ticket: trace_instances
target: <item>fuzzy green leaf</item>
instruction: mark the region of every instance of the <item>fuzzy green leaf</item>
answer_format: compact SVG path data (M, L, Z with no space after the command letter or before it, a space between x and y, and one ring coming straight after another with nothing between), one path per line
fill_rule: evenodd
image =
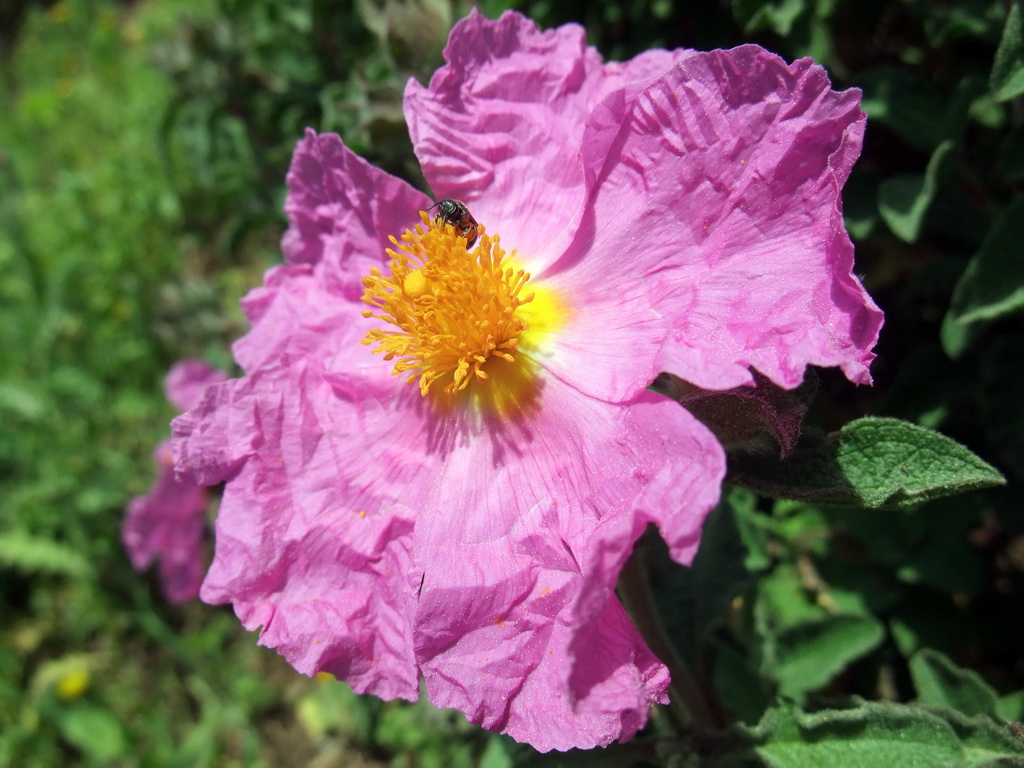
M933 710L924 707L881 702L856 702L854 707L806 713L794 708L770 710L755 729L745 732L753 740L755 751L773 768L818 768L831 765L846 768L877 768L882 765L903 768L970 767L990 765L997 761L1000 766L1024 766L1024 746L1011 729L985 717L968 718L950 710Z
M912 657L909 663L910 672L921 704L950 707L968 716L985 715L997 718L997 693L975 672L958 668L946 655L931 649L923 649Z
M941 497L1004 484L1005 480L999 472L958 443L938 433L897 419L865 418L850 423L838 432L816 439L810 438L785 460L777 462L766 456L730 456L729 481L769 496L822 503L875 508L898 508Z
M949 311L954 322L965 323L993 319L1006 314L1024 309L1024 261L1021 257L1021 223L1024 219L1024 198L1018 198L1005 209L992 227L980 248L972 258L954 292Z
M1019 723L1024 720L1024 688L1005 695L999 698L996 703L996 710L999 717L1009 722L1015 722Z
M779 683L779 693L786 698L797 698L826 684L850 663L877 647L884 637L884 629L880 623L868 617L849 615L841 615L795 625L780 632L776 639L776 663L772 673Z

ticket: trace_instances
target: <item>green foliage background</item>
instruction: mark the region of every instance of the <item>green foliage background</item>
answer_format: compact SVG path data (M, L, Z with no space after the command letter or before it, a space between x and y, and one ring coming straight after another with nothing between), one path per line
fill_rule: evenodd
M160 386L169 364L189 355L229 368L228 344L245 330L237 300L279 256L284 176L291 150L306 125L341 133L349 146L375 163L422 186L401 115L401 93L408 77L429 78L451 26L470 6L454 0L184 0L15 2L0 10L0 697L0 765L278 765L509 766L557 762L470 727L456 714L353 696L340 682L305 680L239 628L229 610L195 604L168 607L153 579L132 572L118 540L124 505L153 481L150 454L173 415ZM656 541L642 552L675 645L691 664L718 722L746 723L746 756L704 743L666 742L668 718L631 746L581 758L580 764L664 764L683 755L777 765L821 765L807 742L851 741L835 724L850 716L879 741L894 721L939 764L974 765L1016 752L1005 722L1024 719L1024 335L1021 320L1024 303L1024 38L1021 3L998 0L732 0L481 3L488 17L515 6L546 26L579 21L605 57L621 59L651 47L716 48L756 41L788 58L811 55L828 68L836 88L860 87L870 120L864 151L845 192L845 208L861 275L886 317L872 388L855 389L833 371L822 372L810 423L830 432L863 415L894 417L944 432L999 469L1007 486L894 509L824 506L778 488L733 489L710 521L701 555L692 572L668 566ZM813 722L813 709L841 700L843 714Z

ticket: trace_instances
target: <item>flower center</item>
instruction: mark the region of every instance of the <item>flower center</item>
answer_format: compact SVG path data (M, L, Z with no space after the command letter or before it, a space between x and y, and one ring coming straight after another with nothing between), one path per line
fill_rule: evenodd
M407 383L417 382L422 396L426 396L435 382L442 381L445 394L453 395L465 389L471 381L490 379L484 365L495 357L512 364L526 323L518 308L534 299L534 293L521 294L531 275L508 266L505 252L500 246L498 236L489 237L481 226L474 251L467 252L467 240L449 223L434 224L425 212L421 212L423 224L403 233L400 241L390 236L395 249L388 249L390 273L387 277L374 267L364 281L363 301L377 310L363 310L363 316L384 320L396 329L371 329L361 343L378 345L372 352L382 354L385 360L395 360L394 374L408 373Z

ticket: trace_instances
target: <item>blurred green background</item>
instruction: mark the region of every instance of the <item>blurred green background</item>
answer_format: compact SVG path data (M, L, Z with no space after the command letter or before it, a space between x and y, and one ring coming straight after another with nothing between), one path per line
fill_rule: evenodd
M305 126L338 132L357 153L422 187L400 108L406 79L426 81L439 64L448 29L470 8L469 2L373 0L71 0L57 3L10 0L0 9L0 631L0 765L222 766L269 765L512 766L533 762L532 752L468 726L460 715L353 696L342 683L303 678L240 629L229 608L165 604L153 576L133 573L118 540L124 505L154 480L150 454L174 415L161 390L170 363L190 355L230 369L229 343L246 330L237 301L279 257L284 178L291 151ZM732 717L754 722L777 693L800 701L823 693L908 702L916 697L907 660L926 647L992 697L1002 718L1020 720L1024 711L1023 384L1024 77L1020 72L1020 4L994 0L784 0L580 2L480 2L486 16L517 7L545 26L579 21L606 58L621 59L651 47L716 48L756 41L788 58L811 55L828 68L836 88L861 87L870 119L864 154L843 197L861 276L886 315L873 388L855 389L833 371L823 373L811 420L829 430L863 414L894 416L942 430L1004 472L1008 486L897 512L831 509L730 494L738 548L721 611L703 622L695 669Z

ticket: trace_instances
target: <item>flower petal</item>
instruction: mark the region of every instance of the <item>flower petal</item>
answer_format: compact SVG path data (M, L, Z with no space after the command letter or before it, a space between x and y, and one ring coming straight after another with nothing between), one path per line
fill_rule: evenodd
M227 374L210 366L201 360L193 359L187 359L175 363L169 371L165 379L164 386L167 399L180 413L195 407L199 402L206 387L227 379Z
M228 482L217 520L215 557L201 591L202 600L213 603L232 602L240 619L249 630L262 626L260 643L277 649L299 671L309 675L324 670L348 681L357 692L372 692L384 698L418 698L418 674L413 655L411 619L417 581L410 573L413 499L398 497L381 476L387 445L369 417L348 396L338 397L317 362L297 361L293 365L259 373L211 390L200 409L174 422L180 465L209 480L215 467ZM362 456L359 472L348 470ZM234 446L234 453L224 455L223 445Z
M147 494L132 499L128 506L122 529L122 541L133 567L140 572L157 559L161 585L168 602L179 603L194 599L198 595L205 565L202 540L208 496L206 489L188 482L180 482L175 479L170 441L163 441L154 452L154 462L160 471L157 481Z
M428 400L394 378L374 379L323 368L312 356L209 389L200 408L174 422L179 464L192 477L229 480L217 523L217 553L200 595L208 602L231 602L247 628L262 626L261 643L275 647L301 672L331 671L362 691L414 699L418 672L424 675L433 702L462 709L471 721L502 730L543 750L593 746L629 736L645 722L650 703L664 700L668 678L614 598L615 581L633 543L650 521L658 523L677 560L691 560L705 513L714 505L725 466L722 449L702 425L669 399L646 392L626 407L585 397L556 379L545 381L534 413L514 423L438 416Z
M465 201L476 218L537 270L558 256L569 242L578 221L584 197L583 170L577 157L587 115L603 96L627 82L664 73L671 65L675 54L667 51L649 51L628 62L605 65L596 50L586 46L584 29L572 24L542 32L523 15L507 11L496 21L488 21L475 9L452 30L445 52L446 65L433 74L428 88L410 80L405 94L405 110L413 143L428 181L437 196Z
M249 332L233 344L232 351L237 362L248 372L281 365L286 361L316 354L325 360L340 359L345 368L363 371L368 375L388 376L390 368L360 343L370 325L360 314L365 304L341 300L336 291L328 290L324 284L330 279L316 272L307 265L273 267L265 274L264 285L251 291L242 299L242 306L252 326Z
M601 317L634 316L642 323L652 309L664 318L667 332L660 349L639 349L627 334L609 339L584 323L562 335L564 346L545 365L589 392L630 392L609 379L613 366L591 368L592 359L621 359L644 371L665 370L706 389L724 389L752 382L751 365L787 389L799 385L806 365L840 366L854 382L865 383L882 316L852 273L852 246L842 223L840 189L859 150L864 123L857 91L833 92L823 69L806 59L789 64L755 45L686 56L666 75L635 94L614 93L595 112L585 138L592 205L570 249L542 278L573 291L573 299ZM630 288L641 282L643 294ZM610 349L618 340L628 346Z
M388 235L397 235L419 222L418 212L428 208L433 202L404 181L371 165L348 149L336 134L317 134L308 128L305 138L298 143L287 177L289 191L285 206L290 225L281 242L287 263L321 265L340 294L353 301L358 301L362 293L362 278L383 261L385 249L389 247Z
M538 411L517 424L492 425L474 441L454 436L433 481L432 502L417 521L414 551L425 575L416 619L417 655L433 703L465 711L472 722L503 731L542 750L594 746L630 735L645 722L650 703L663 700L668 677L613 597L618 574L648 522L657 522L677 560L691 561L705 514L717 501L724 465L723 451L707 430L675 403L647 392L626 407L588 398L555 379L545 380Z

